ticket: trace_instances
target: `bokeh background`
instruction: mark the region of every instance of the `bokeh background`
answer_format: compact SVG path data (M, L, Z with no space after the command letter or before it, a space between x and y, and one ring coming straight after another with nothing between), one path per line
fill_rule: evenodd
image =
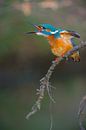
M34 104L37 97L36 93L36 89L39 88L39 80L44 76L48 69L51 64L51 61L55 58L52 54L49 46L47 41L43 37L39 36L31 35L29 36L25 34L25 32L35 30L30 23L37 23L35 24L44 23L49 23L54 25L57 27L61 27L65 29L75 30L81 34L81 39L86 40L86 0L14 0L0 0L0 130L49 130L50 124L49 102L49 98L45 92L45 97L42 103L41 110L32 117L31 117L29 121L25 119L26 114L30 111L33 104ZM80 50L81 59L81 63L75 63L71 61L64 62L58 65L55 70L52 76L51 81L52 85L57 88L53 92L56 102L53 106L52 111L54 123L53 126L53 130L79 130L78 120L77 115L79 103L83 96L86 95L86 48ZM83 124L86 126L86 122ZM80 41L76 41L77 43Z

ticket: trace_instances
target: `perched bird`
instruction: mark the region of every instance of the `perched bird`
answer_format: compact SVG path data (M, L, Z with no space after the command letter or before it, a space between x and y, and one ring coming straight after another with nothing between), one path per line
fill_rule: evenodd
M41 24L39 25L33 25L36 29L35 31L31 32L27 32L27 34L35 34L44 36L47 40L48 39L51 49L52 53L56 56L57 56L57 58L61 56L63 56L69 51L73 49L75 45L76 46L77 44L72 40L75 38L80 38L80 36L77 32L69 30L65 30L60 28L57 28L50 24ZM79 51L74 52L71 56L70 56L73 60L78 62L79 60L80 62L80 58Z

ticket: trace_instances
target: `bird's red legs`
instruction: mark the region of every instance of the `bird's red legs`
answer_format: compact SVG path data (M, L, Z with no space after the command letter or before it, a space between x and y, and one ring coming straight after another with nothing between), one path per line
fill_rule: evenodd
M56 57L54 60L54 62L58 62L59 57ZM61 57L64 57L64 54L62 54Z
M56 57L54 60L54 62L58 62L59 57Z

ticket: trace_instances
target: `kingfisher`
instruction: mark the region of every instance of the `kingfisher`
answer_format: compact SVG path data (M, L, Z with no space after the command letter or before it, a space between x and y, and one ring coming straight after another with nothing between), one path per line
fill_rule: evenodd
M52 53L57 57L56 59L60 58L58 57L63 57L77 45L74 41L74 38L80 38L80 33L79 35L76 31L66 30L65 30L61 28L57 28L54 26L50 24L44 23L46 24L41 24L37 25L33 24L34 28L35 26L35 31L29 32L26 33L29 34L34 34L44 36L48 41L49 42ZM75 52L70 56L74 61L78 62L80 61L80 57L79 50Z

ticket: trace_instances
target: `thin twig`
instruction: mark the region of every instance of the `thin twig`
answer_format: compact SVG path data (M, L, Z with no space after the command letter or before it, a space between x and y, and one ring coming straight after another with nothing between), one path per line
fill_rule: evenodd
M86 108L86 96L84 96L80 102L78 114L79 124L81 130L85 130L84 126L83 125L83 121L85 117L85 113L84 112Z

